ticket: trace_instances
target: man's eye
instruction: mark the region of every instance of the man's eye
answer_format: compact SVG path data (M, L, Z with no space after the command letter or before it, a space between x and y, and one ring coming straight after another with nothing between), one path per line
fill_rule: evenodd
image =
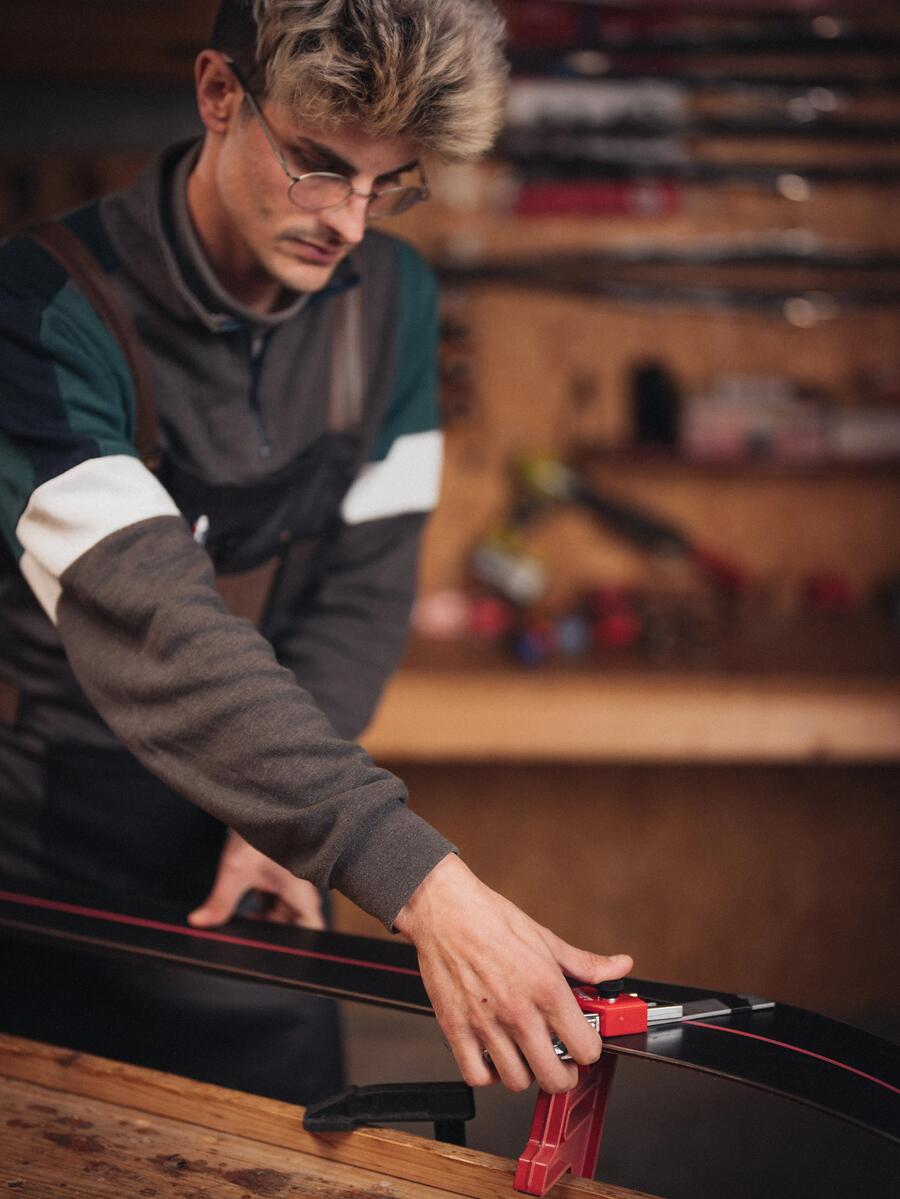
M292 149L290 152L291 162L296 166L298 173L332 173L329 168L329 164L303 153L300 149Z

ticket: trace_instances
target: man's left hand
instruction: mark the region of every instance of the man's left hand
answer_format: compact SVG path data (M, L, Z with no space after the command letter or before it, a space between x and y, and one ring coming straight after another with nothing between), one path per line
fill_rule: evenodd
M224 923L234 915L241 901L249 891L261 892L270 899L264 918L272 922L314 929L325 929L320 893L313 884L296 876L252 847L232 830L222 852L212 890L203 903L188 916L189 923L197 928L213 927Z

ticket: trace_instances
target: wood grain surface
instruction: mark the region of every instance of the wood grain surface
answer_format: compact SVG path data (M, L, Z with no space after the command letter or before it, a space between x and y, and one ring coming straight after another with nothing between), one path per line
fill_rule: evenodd
M273 1196L283 1199L441 1199L452 1194L482 1199L508 1199L512 1191L513 1161L391 1130L364 1129L348 1134L312 1135L302 1129L303 1108L0 1034L0 1181L10 1194L35 1199L122 1199L138 1195L150 1199L250 1199ZM643 1199L637 1192L582 1179L558 1183L554 1199Z

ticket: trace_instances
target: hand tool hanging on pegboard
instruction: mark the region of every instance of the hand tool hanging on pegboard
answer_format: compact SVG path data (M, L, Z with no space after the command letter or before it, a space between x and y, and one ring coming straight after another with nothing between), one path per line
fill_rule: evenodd
M635 503L601 489L556 459L535 456L521 460L516 473L524 498L539 507L552 503L574 504L589 512L609 531L635 547L651 554L684 558L697 568L708 580L729 593L736 594L743 590L747 582L746 570L727 557L697 542L673 522Z
M692 658L709 650L713 603L717 597L730 602L745 593L750 579L742 565L695 540L671 520L593 484L562 463L552 458L532 456L514 465L517 494L509 514L477 542L470 556L469 567L473 580L488 593L472 602L475 611L483 604L504 603L504 618L499 625L486 613L486 628L476 630L479 636L510 636L510 648L521 665L536 667L555 652L566 658L583 658L594 644L602 653L639 647L654 661L688 652ZM584 594L576 608L555 617L542 610L552 584L551 568L531 547L529 535L534 525L559 506L574 506L590 514L607 531L644 554L656 577L671 582L674 569L680 581L675 594L634 593L627 588L600 586ZM709 586L678 599L690 574Z

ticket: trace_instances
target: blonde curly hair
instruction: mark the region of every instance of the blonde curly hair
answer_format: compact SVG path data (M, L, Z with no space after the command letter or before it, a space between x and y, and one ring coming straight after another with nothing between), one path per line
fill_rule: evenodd
M503 49L504 22L489 0L222 0L211 44L233 56L256 92L287 106L298 120L319 123L358 122L371 136L406 137L444 161L466 161L478 157L492 145L503 119L507 72Z

